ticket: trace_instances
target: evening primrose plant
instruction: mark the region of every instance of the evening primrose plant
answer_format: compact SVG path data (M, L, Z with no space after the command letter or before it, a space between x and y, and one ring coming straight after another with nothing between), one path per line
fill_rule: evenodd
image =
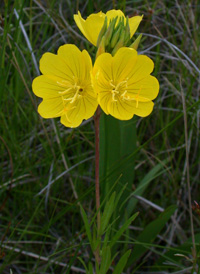
M154 67L154 63L149 57L142 55L138 55L137 48L141 38L140 34L137 39L132 39L141 21L143 16L135 16L131 18L125 17L124 13L120 10L110 10L105 15L102 11L96 14L91 14L85 21L79 12L74 17L75 22L82 33L92 45L96 47L96 57L93 63L89 54L86 50L80 51L74 44L67 44L62 46L58 49L57 54L45 53L40 60L40 70L42 75L35 78L32 85L33 91L37 96L43 99L38 108L39 114L44 118L53 118L60 117L60 121L64 126L72 128L78 127L82 122L94 116L96 145L95 168L96 207L97 224L89 223L83 208L81 206L82 217L84 221L89 242L92 250L95 256L96 268L96 273L106 274L116 254L112 258L111 253L111 248L135 218L137 214L134 215L124 223L113 239L108 240L110 232L111 226L108 225L117 204L123 192L124 188L117 195L113 192L110 199L105 203L104 212L100 204L99 177L99 123L101 108L106 115L110 115L119 120L130 120L135 115L142 117L148 116L152 112L154 104L152 101L157 97L159 89L159 84L156 78L151 75ZM121 258L113 273L120 274L126 264L130 251L128 251ZM85 265L87 273L93 273L91 262L88 267ZM92 224L96 229L94 235L91 234L90 229ZM99 210L103 211L101 216Z

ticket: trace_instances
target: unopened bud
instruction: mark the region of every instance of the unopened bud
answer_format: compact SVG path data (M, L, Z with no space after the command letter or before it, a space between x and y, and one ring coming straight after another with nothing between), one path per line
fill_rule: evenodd
M96 56L96 60L98 56L105 52L105 37L104 35L100 42L100 44L97 51Z
M124 38L125 42L124 40L125 46L130 40L130 32L129 19L127 15L126 19L125 34L125 40Z
M114 31L114 29L117 19L117 17L113 19L110 23L106 32L104 36L105 36L105 45L106 47L109 43L111 38Z
M120 35L123 30L123 28L124 28L122 24L120 23L117 27L115 31L113 36L112 36L110 44L112 49L113 48L114 48L116 44L119 39Z
M107 17L106 15L104 22L103 27L102 27L100 32L98 36L97 43L97 47L99 47L99 45L103 36L105 33L107 29Z
M137 50L141 39L142 38L142 34L140 34L136 39L129 47L134 49Z
M119 40L115 46L112 52L113 57L114 56L118 49L124 46L124 44L125 32L123 31L121 36Z

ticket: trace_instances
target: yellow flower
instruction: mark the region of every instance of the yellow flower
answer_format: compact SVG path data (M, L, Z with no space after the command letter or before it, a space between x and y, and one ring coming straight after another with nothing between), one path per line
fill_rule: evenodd
M78 27L83 34L92 44L96 46L97 44L97 40L100 32L104 24L105 17L107 16L108 21L108 25L112 19L118 17L118 19L116 23L118 23L119 19L122 17L124 18L124 22L126 25L126 19L124 13L120 10L110 10L105 14L101 12L88 16L86 20L83 19L79 11L78 14L74 15L74 19ZM129 20L130 32L131 37L130 38L133 36L137 29L142 19L142 16L134 16L134 17L127 19Z
M142 55L137 55L137 53L134 49L122 47L118 51L113 58L110 53L104 53L99 56L94 64L93 73L93 82L95 91L98 93L98 101L101 107L106 114L109 114L120 120L128 120L132 118L134 114L143 117L147 116L152 112L154 103L151 101L157 97L159 89L159 84L156 78L150 75L154 67L152 60L146 56Z
M35 78L32 85L33 91L35 94L43 99L42 103L38 106L38 111L43 118L50 118L61 117L61 123L68 127L76 127L80 125L83 119L88 119L94 114L98 105L96 95L92 87L90 74L92 69L92 64L91 59L86 50L81 51L74 45L69 44L60 47L58 50L57 55L50 53L45 53L40 60L40 69L43 75L39 76Z

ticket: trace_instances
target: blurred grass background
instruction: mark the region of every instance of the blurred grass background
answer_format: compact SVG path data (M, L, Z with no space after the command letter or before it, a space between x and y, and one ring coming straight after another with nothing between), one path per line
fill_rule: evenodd
M143 13L144 17L138 31L144 35L138 51L152 58L155 64L154 74L160 82L160 92L153 112L149 117L142 119L134 116L133 122L136 129L136 136L133 141L134 150L125 159L134 159L131 168L134 176L125 206L130 214L140 211L139 215L120 242L118 247L121 257L129 247L133 251L125 273L193 273L191 230L189 214L187 181L190 179L191 200L199 202L199 179L200 175L199 146L199 106L200 72L198 68L200 61L200 32L199 27L200 3L196 1L139 0L135 1L105 1L101 0L89 1L18 0L14 1L5 0L0 2L0 181L0 273L85 273L78 256L86 262L92 258L78 204L80 202L90 217L95 213L94 164L94 126L92 118L76 129L63 128L58 119L46 121L38 116L37 109L40 100L33 95L31 88L32 79L39 74L38 64L42 54L48 51L56 54L58 47L66 43L74 43L81 49L86 48L93 57L95 52L76 27L73 16L79 10L85 19L92 12L105 11L113 8L120 9L130 16ZM199 264L200 219L198 209L194 208L193 215L197 254L195 264ZM172 205L176 207L161 226L159 214ZM124 143L131 146L129 138L125 136ZM114 164L112 168L115 173L118 167ZM189 178L187 178L187 167L189 167ZM107 178L102 184L103 191ZM146 243L142 244L142 238Z

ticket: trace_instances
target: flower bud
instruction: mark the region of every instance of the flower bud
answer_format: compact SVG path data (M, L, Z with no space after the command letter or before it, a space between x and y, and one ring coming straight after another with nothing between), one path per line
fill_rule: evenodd
M110 44L111 48L114 48L116 44L119 39L121 33L122 33L124 26L120 23L117 27L112 37Z
M100 42L100 44L97 51L96 56L96 60L98 56L105 52L105 37L104 35Z
M99 47L99 45L103 36L105 33L107 29L107 17L106 15L103 26L99 34L97 41L97 47Z
M115 26L117 19L117 17L115 18L111 21L107 30L104 36L105 38L105 46L107 46L110 42L110 40L113 34Z
M123 30L121 36L119 40L115 46L112 52L113 57L114 56L118 49L124 46L125 33Z
M124 38L125 42L125 45L129 42L131 37L130 36L130 29L128 17L127 15L126 20L126 24L124 32L125 30L125 40Z

